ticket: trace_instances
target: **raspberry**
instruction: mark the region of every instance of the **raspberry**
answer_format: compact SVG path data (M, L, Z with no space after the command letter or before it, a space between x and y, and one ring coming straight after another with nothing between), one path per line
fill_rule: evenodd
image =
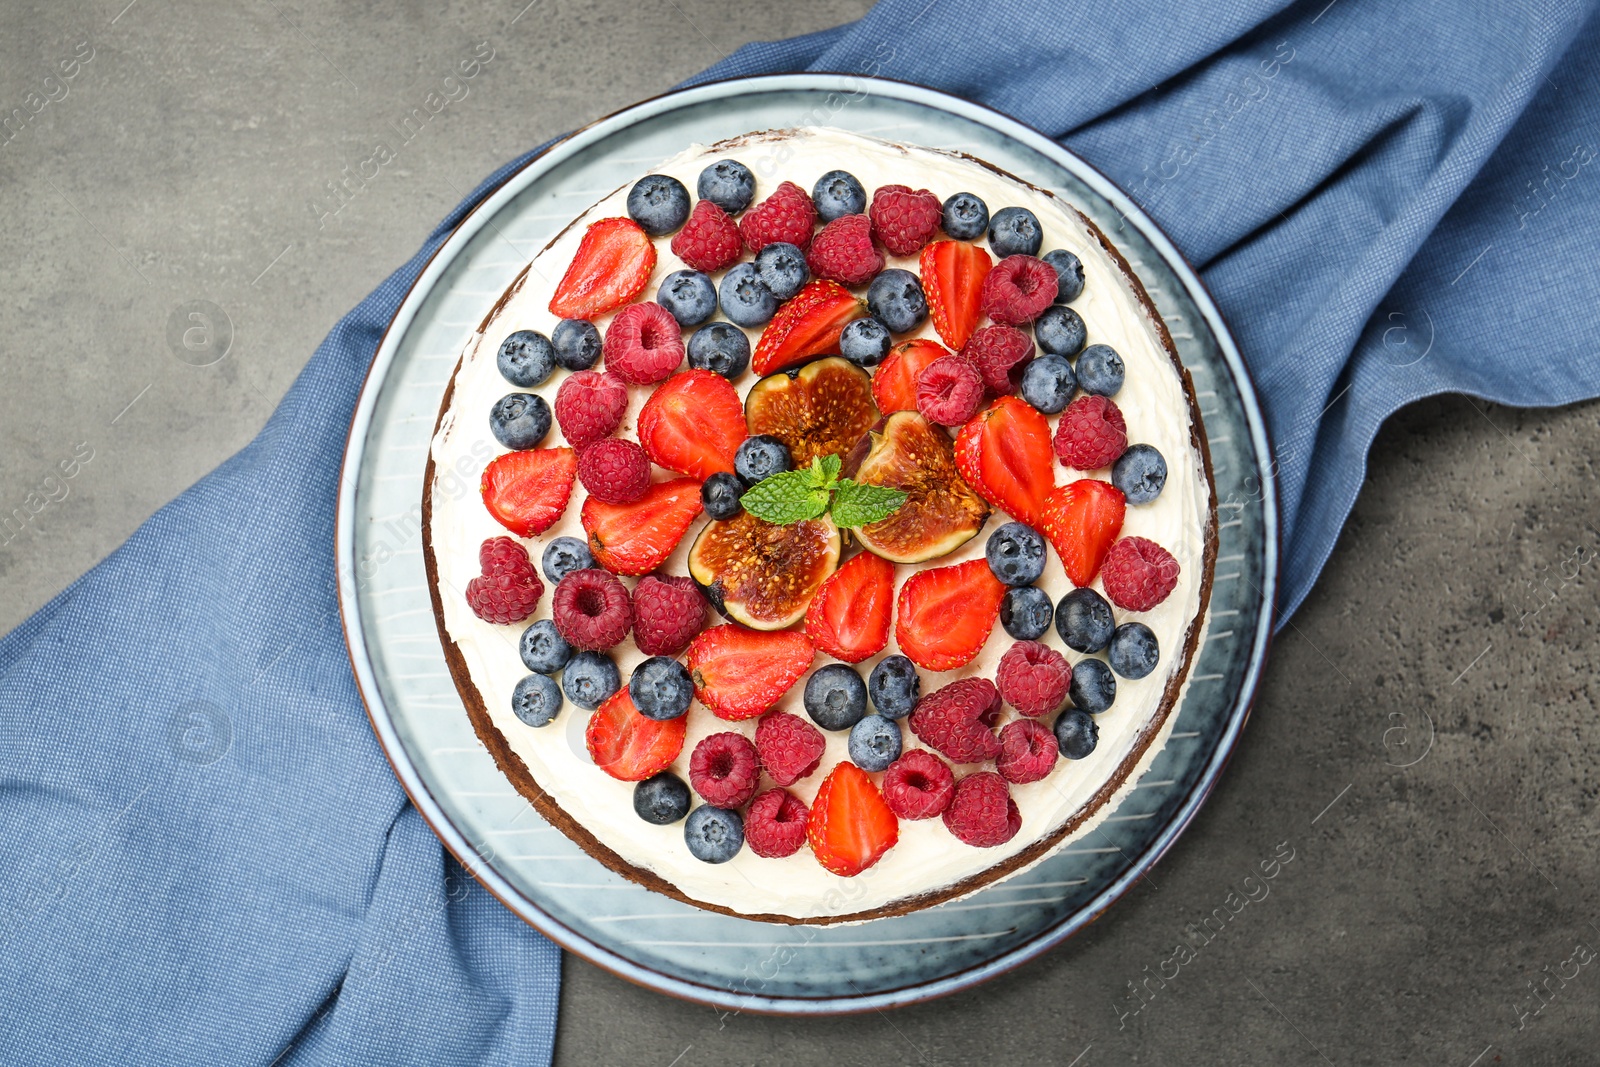
M733 264L741 255L743 244L738 226L722 208L708 200L699 200L685 225L671 240L671 251L693 269L709 273L719 271Z
M767 858L781 858L795 854L806 842L809 809L802 801L782 789L771 789L757 796L752 803L745 820L745 841L756 855Z
M984 383L979 371L971 362L956 355L938 357L920 372L917 379L916 396L916 409L930 421L948 426L963 425L976 414L984 398Z
M1059 277L1053 267L1034 256L1018 254L1003 258L985 278L980 291L980 305L994 322L1019 327L1031 322L1053 303L1058 293Z
M882 792L889 807L900 818L910 820L929 819L942 813L948 806L953 795L955 784L953 773L943 761L926 750L914 749L905 753L887 768L882 784Z
M943 814L944 823L953 835L965 843L977 847L994 847L1011 839L1020 829L1021 817L1015 801L1011 799L1005 779L995 772L985 771L968 775L957 783L951 803Z
M1026 332L1009 325L991 325L975 331L958 354L974 363L980 372L987 388L998 395L1010 395L1020 387L1022 374L1033 357L1035 349L1033 341Z
M1125 420L1115 403L1103 396L1085 395L1071 402L1060 416L1054 438L1054 451L1064 466L1080 470L1093 470L1110 465L1126 450L1128 443Z
M738 224L746 246L754 253L771 243L786 242L805 250L810 243L816 216L815 208L809 195L793 183L786 180L767 198L747 211Z
M825 741L820 731L810 723L792 714L773 711L764 716L757 722L755 741L761 764L777 785L787 786L810 775L816 770L825 748Z
M940 200L927 189L914 191L903 185L886 185L875 190L869 210L873 233L889 252L897 256L909 256L915 254L937 234L941 224L943 209Z
M1065 698L1071 681L1072 669L1061 653L1037 641L1029 640L1016 642L1001 658L997 671L997 687L1003 699L1025 716L1035 718L1057 710Z
M637 583L633 592L634 638L638 649L647 656L674 656L683 651L705 625L707 603L692 578L645 576Z
M1107 598L1116 605L1130 611L1149 611L1167 598L1175 587L1181 568L1176 559L1163 547L1147 539L1135 536L1121 539L1110 548L1101 567L1100 576Z
M679 324L667 309L653 301L629 305L618 313L607 330L603 344L603 354L607 368L625 383L636 385L652 384L670 376L683 361L684 347Z
M479 556L482 574L468 582L465 594L468 605L479 618L498 625L519 622L532 614L543 592L543 586L524 547L509 537L501 536L485 540L481 546Z
M640 498L650 487L651 467L649 457L641 446L633 442L615 438L606 438L587 445L579 453L577 461L577 478L589 495L609 504L618 505L630 503Z
M563 435L571 446L579 448L612 434L620 424L628 403L627 387L616 376L601 372L585 370L572 373L562 382L555 400L554 413Z
M848 286L863 286L884 268L885 261L881 251L872 242L870 220L864 215L846 215L829 222L814 238L806 258L807 264L814 275L836 281Z
M633 611L627 590L615 576L600 568L588 568L570 572L558 583L553 594L552 613L555 624L562 637L577 650L603 651L612 648L626 636L633 623Z
M913 734L930 747L957 763L976 763L995 758L1000 753L1000 745L993 731L1001 711L1000 695L994 684L985 678L967 678L949 684L920 700L911 714L909 722Z
M1057 742L1053 731L1034 719L1019 719L1007 724L1000 732L1002 751L996 762L998 773L1010 783L1023 784L1038 781L1046 777L1054 767L1059 754Z
M689 771L691 785L707 803L718 807L733 808L741 806L755 794L759 778L760 767L755 746L741 734L729 731L708 735L698 743L691 756Z

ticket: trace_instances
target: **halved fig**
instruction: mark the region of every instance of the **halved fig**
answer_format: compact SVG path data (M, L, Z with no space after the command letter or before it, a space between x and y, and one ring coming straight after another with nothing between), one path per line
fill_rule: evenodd
M690 574L717 608L730 619L757 630L779 630L801 620L820 586L837 569L842 547L840 532L829 516L787 525L772 524L746 511L731 520L708 522L691 547L688 561Z
M880 417L873 399L870 376L860 367L838 356L813 361L795 370L779 372L762 379L751 388L744 404L750 435L768 434L780 438L790 449L796 469L807 466L815 456L846 455Z
M870 432L868 449L855 468L854 479L862 483L896 488L908 493L907 501L887 518L856 530L856 536L866 549L896 563L918 563L944 556L967 542L981 530L989 514L989 506L966 484L955 467L952 442L944 431L913 410L893 413Z

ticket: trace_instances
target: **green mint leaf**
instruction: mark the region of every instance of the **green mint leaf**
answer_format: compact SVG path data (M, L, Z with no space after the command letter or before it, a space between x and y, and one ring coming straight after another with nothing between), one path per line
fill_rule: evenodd
M809 487L827 491L831 491L836 488L841 462L838 456L830 455L828 456L815 456L806 471Z
M831 454L820 458L821 464L831 488L835 488L842 465L841 457L835 454Z
M758 517L775 524L786 525L819 517L828 510L829 494L824 490L811 485L812 472L808 470L781 472L766 478L741 496L741 503L745 509Z
M859 483L847 479L840 482L832 502L831 513L836 524L842 527L859 528L882 520L892 514L906 502L907 494L901 490Z

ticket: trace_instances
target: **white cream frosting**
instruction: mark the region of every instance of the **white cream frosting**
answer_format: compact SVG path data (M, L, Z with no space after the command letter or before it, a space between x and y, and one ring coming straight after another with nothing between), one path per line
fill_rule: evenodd
M535 258L525 281L491 323L467 343L448 410L433 441L431 542L439 573L445 622L496 725L540 785L568 815L631 865L650 870L691 899L748 914L771 913L802 920L861 913L949 887L1009 859L1079 814L1134 750L1140 732L1157 716L1171 674L1182 666L1185 638L1199 611L1211 493L1191 436L1190 409L1182 382L1133 286L1068 204L957 155L893 144L831 128L782 132L782 164L770 179L757 172L757 200L786 178L807 189L825 171L844 166L870 190L892 182L931 190L942 199L958 190L976 193L994 210L1010 205L1028 206L1044 226L1044 249L1066 248L1083 261L1086 288L1072 305L1087 323L1088 343L1108 343L1125 359L1126 382L1115 398L1129 426L1130 441L1154 444L1169 463L1166 487L1156 502L1128 508L1122 534L1148 537L1170 550L1183 565L1176 589L1150 613L1117 612L1118 620L1139 619L1157 633L1162 659L1157 671L1143 680L1118 679L1115 704L1097 718L1099 745L1084 761L1060 760L1047 779L1011 788L1023 818L1021 832L1003 846L979 850L957 841L938 819L901 822L899 842L873 867L852 879L829 874L805 849L786 859L762 859L746 848L727 864L709 865L690 856L679 824L662 828L642 822L632 808L633 786L607 776L589 761L582 736L590 713L568 702L554 723L536 730L510 712L511 690L526 673L516 648L525 623L501 627L479 620L465 605L463 590L478 571L478 547L486 538L508 534L485 510L476 487L486 462L504 451L488 431L488 410L512 388L497 371L496 354L503 337L522 328L550 334L558 320L546 306L590 221L625 214L626 186L598 202ZM752 160L771 145L746 144L727 148L693 146L652 171L677 177L693 190L700 170L720 158ZM924 694L964 676L993 677L999 658L1013 641L998 624L978 657L961 671L922 673ZM686 742L672 770L686 780L690 753L703 736L730 729L753 737L755 722L726 723L695 702L689 713ZM1057 848L1087 835L1134 785L1171 732L1174 713L1108 802L1100 804ZM547 540L562 535L585 537L578 517L584 490L575 483L572 500L558 523L539 538L524 540L536 565ZM830 766L847 757L847 732L826 733L827 749L818 772L789 788L809 804ZM997 512L984 531L955 553L921 567L948 565L982 556L986 537L1006 517ZM1040 584L1055 601L1073 587L1052 550ZM643 298L651 299L664 276L685 266L659 238L658 263ZM642 656L629 639L613 653L624 682ZM633 389L620 434L629 438L649 387ZM661 571L682 576L698 522ZM776 706L803 717L802 680ZM552 403L566 372L559 371L536 391ZM1057 484L1087 476L1055 464ZM863 674L896 648L892 639L886 651L857 666ZM758 378L749 371L735 383L741 397ZM1043 640L1079 661L1052 630ZM930 322L911 334L939 340ZM548 588L534 619L549 617ZM897 586L918 567L897 566ZM566 443L556 426L544 446ZM906 748L921 745L905 726ZM917 269L914 257L889 264ZM834 660L819 653L812 669ZM657 481L677 476L657 469Z

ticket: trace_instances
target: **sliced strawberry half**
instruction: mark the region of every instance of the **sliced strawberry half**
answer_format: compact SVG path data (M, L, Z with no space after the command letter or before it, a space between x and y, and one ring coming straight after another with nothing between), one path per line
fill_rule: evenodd
M755 631L731 623L705 630L691 642L685 660L698 700L720 718L734 722L753 718L768 710L808 669L814 656L814 647L805 634L793 631Z
M752 366L756 373L763 376L819 355L839 353L839 336L849 322L866 314L865 303L836 282L824 279L812 282L782 306L763 330L752 359Z
M981 318L981 292L984 281L992 267L991 257L984 249L966 242L945 240L933 242L923 249L919 262L921 279L932 321L941 338L950 346L959 350L971 336Z
M917 572L901 588L896 608L895 635L900 651L920 666L933 671L953 670L970 662L982 648L994 626L1006 588L992 573L986 559L980 558L955 565Z
M1019 521L1037 526L1045 498L1054 483L1054 455L1049 426L1044 416L1025 401L1013 396L1001 397L966 423L959 432L954 450L958 472L978 494Z
M847 760L836 765L819 787L808 816L807 836L814 855L824 868L840 876L853 877L875 864L898 841L898 820L867 773Z
M1041 528L1056 550L1068 577L1077 586L1086 586L1094 580L1108 552L1121 531L1125 512L1125 495L1112 484L1096 479L1082 479L1054 489L1048 494L1042 512Z
M623 781L641 781L666 769L679 756L685 739L688 716L682 715L672 720L658 721L642 715L633 704L627 686L623 686L597 708L590 718L585 731L586 747L595 764L611 776Z
M805 629L816 648L846 662L855 663L874 655L886 646L892 617L895 569L892 563L870 552L861 552L823 582L808 608L805 619Z
M589 547L596 561L614 574L636 576L652 572L670 556L694 519L702 510L699 482L689 477L654 484L636 502L620 505L607 504L591 496L586 499L581 509L581 522L588 536Z
M748 434L743 405L731 382L719 375L704 369L692 369L675 375L658 385L641 410L637 422L638 438L653 463L702 481L716 472L733 473L735 453Z
M522 537L533 537L550 528L562 515L569 500L577 465L576 450L566 447L548 448L510 452L495 459L484 470L480 486L485 505L493 517L505 528Z
M552 313L567 319L589 319L621 307L636 298L646 287L656 263L656 249L649 236L629 218L606 218L591 224L581 241L573 259L550 301L549 308Z
M877 408L885 416L897 411L916 410L917 383L921 372L936 359L952 354L945 347L929 339L914 339L895 346L873 375L872 390Z

